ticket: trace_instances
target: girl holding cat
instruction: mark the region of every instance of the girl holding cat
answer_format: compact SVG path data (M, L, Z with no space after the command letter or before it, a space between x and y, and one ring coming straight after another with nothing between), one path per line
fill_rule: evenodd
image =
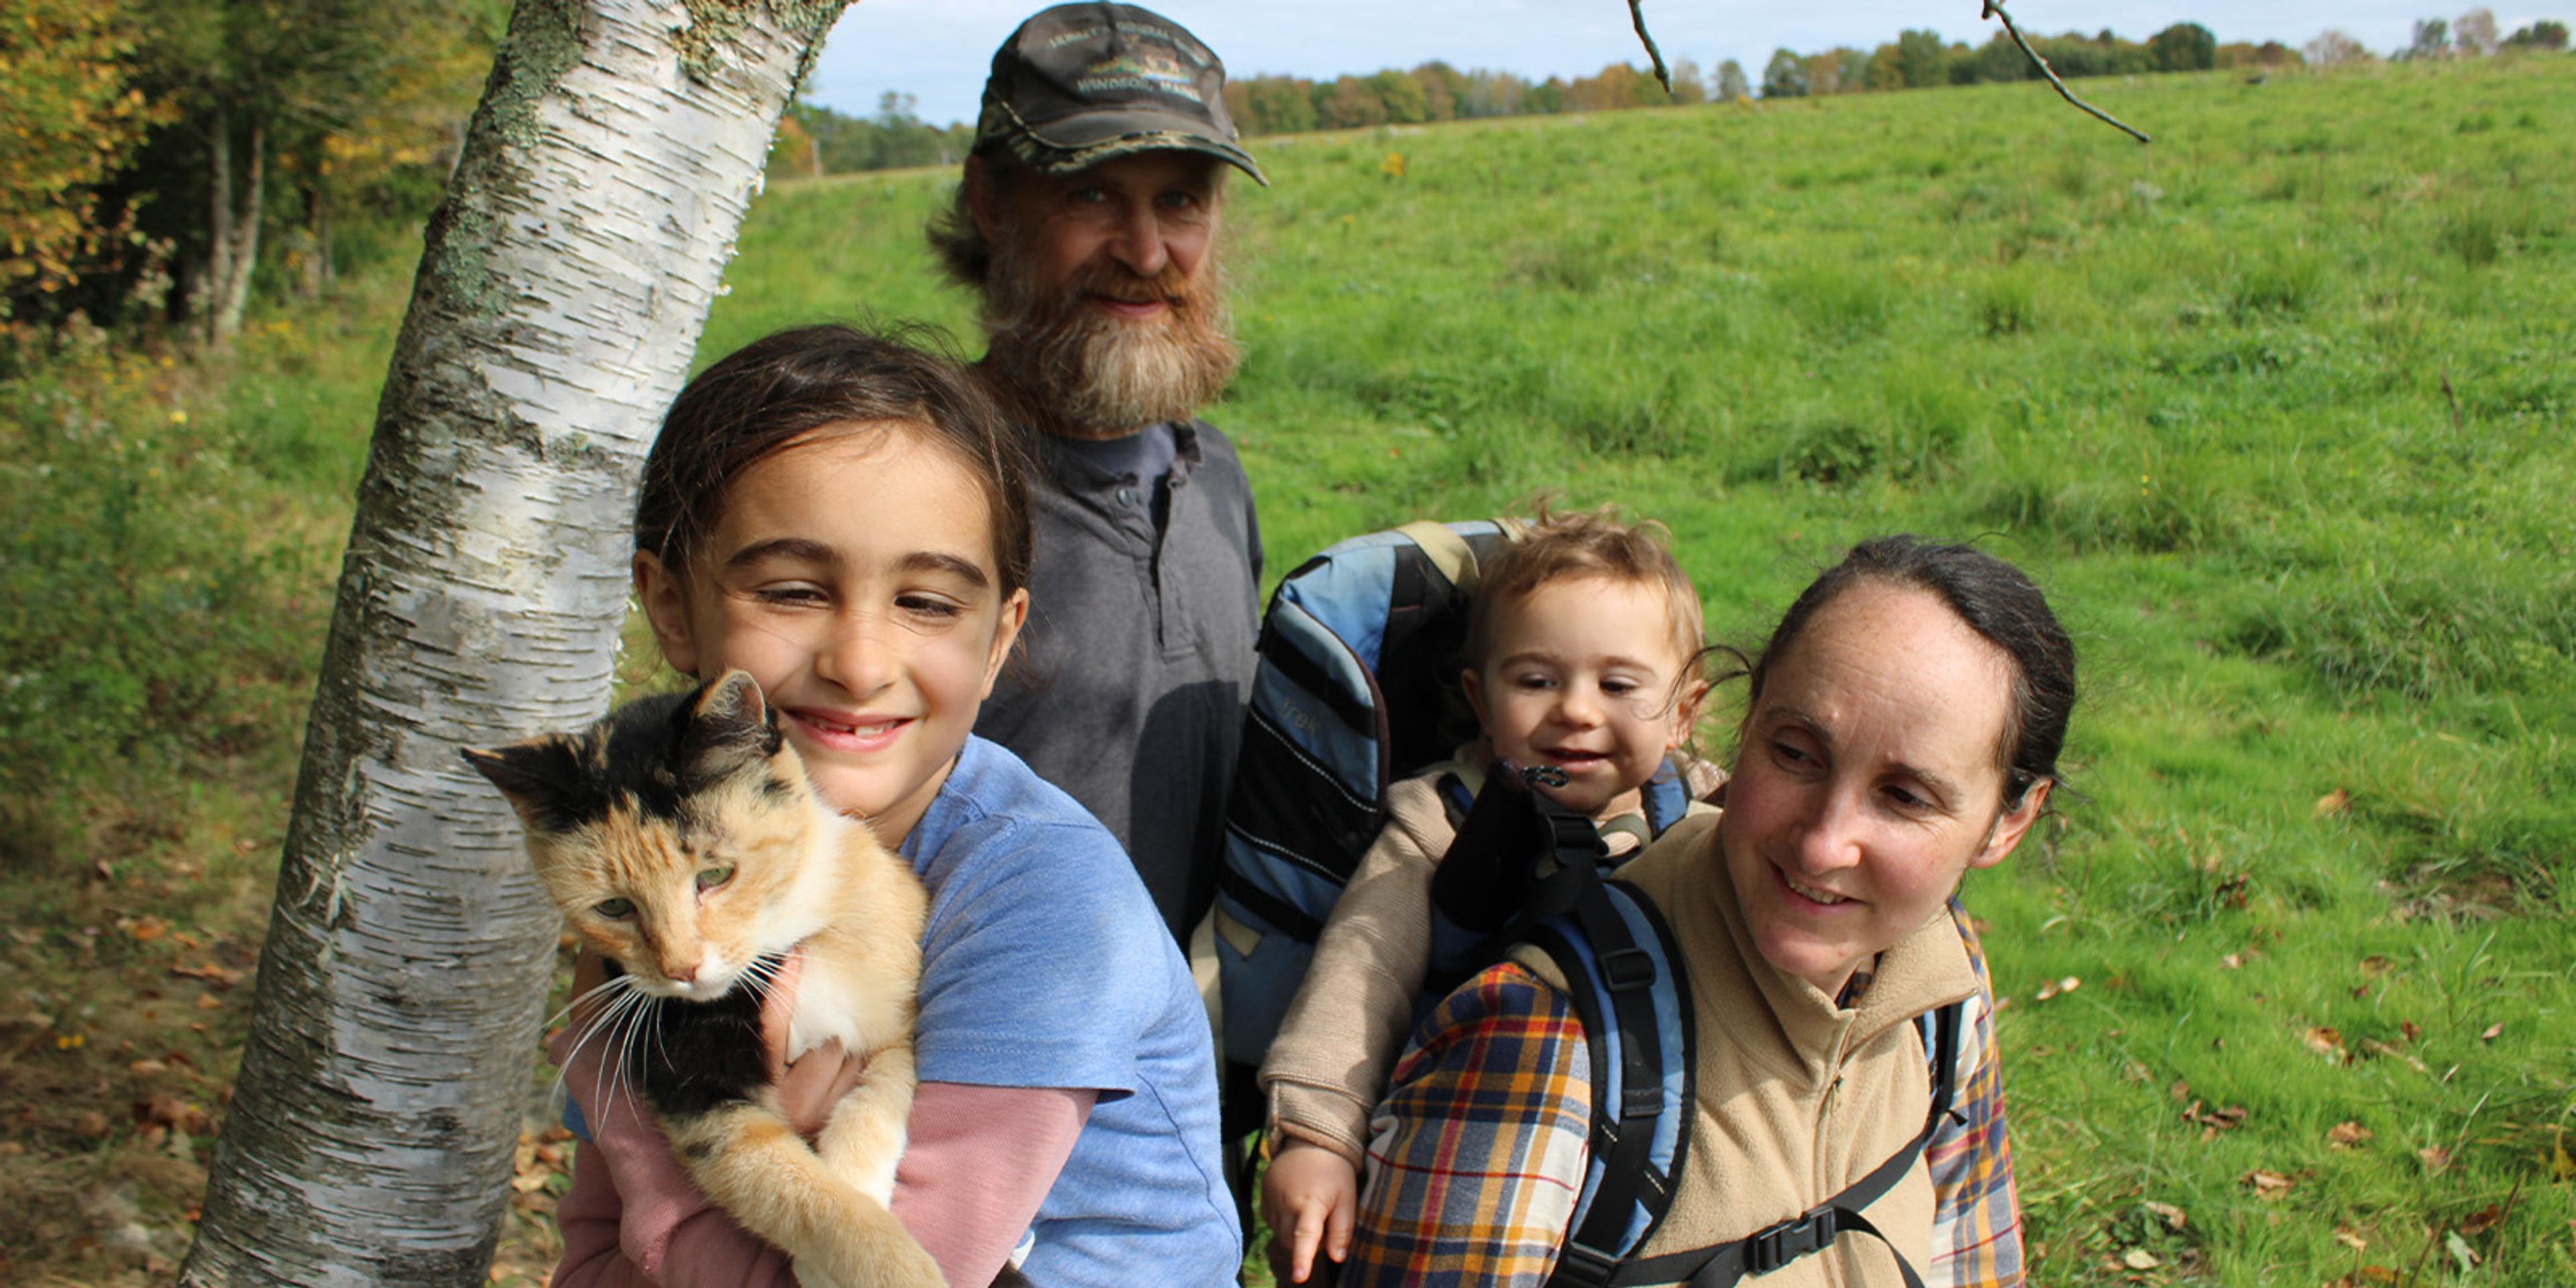
M1049 1288L1133 1284L1141 1267L1176 1284L1231 1281L1241 1239L1219 1169L1211 1039L1194 983L1116 841L1074 802L970 730L1027 614L1032 535L1019 451L1002 416L952 363L844 328L819 326L770 336L709 367L675 401L646 465L637 517L636 587L666 661L704 680L738 668L755 678L823 800L867 823L929 886L916 1038L919 1085L890 1208L955 1286L984 1285L1015 1271ZM557 1216L567 1247L556 1285L792 1285L794 1269L707 1204L630 1095L579 1104L590 1133ZM829 1047L792 1067L780 1087L789 1117L815 1120L851 1079ZM581 1098L598 1085L595 1051L573 1051L565 1082Z

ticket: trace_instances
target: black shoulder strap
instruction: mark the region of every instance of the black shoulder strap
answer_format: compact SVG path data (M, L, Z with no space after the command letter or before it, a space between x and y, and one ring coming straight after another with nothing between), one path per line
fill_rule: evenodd
M1746 1275L1761 1275L1831 1245L1843 1232L1859 1232L1887 1240L1863 1212L1912 1169L1951 1108L1955 1095L1964 1001L1940 1008L1934 1014L1933 1080L1931 1106L1922 1130L1886 1161L1836 1195L1806 1212L1731 1243L1626 1262L1605 1282L1613 1288L1647 1284L1686 1283L1689 1288L1730 1288ZM1906 1288L1923 1288L1921 1277L1890 1244Z
M1649 904L1632 894L1623 896L1644 913L1650 930L1662 939L1660 954L1645 950L1614 903L1611 888L1596 877L1568 882L1564 889L1572 901L1567 914L1593 952L1589 964L1552 930L1532 937L1557 963L1587 1033L1594 1089L1590 1149L1603 1168L1578 1228L1571 1231L1548 1282L1551 1288L1601 1288L1611 1282L1621 1263L1618 1252L1639 1207L1646 1209L1648 1235L1660 1224L1672 1198L1669 1185L1657 1184L1650 1158L1664 1102L1664 1036L1655 1015L1656 961L1677 962L1670 938ZM1689 1024L1690 1004L1677 972L1665 984L1675 992L1678 1014ZM1614 1031L1620 1066L1613 1080L1604 1052ZM1678 1174L1687 1145L1687 1119L1671 1170ZM1609 1015L1601 1014L1600 998L1608 998Z

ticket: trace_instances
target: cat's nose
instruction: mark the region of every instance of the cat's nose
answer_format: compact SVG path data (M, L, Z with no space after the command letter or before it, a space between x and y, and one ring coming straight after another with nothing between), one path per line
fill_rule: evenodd
M698 970L696 964L671 964L665 966L664 973L672 982L684 984L693 983Z

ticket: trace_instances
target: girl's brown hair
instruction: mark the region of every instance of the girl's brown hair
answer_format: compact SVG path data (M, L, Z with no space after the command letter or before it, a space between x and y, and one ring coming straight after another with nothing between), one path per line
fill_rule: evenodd
M1005 599L1027 583L1034 551L1026 449L994 401L951 356L936 332L907 328L882 337L846 325L819 325L773 333L723 358L689 382L671 406L644 466L635 520L635 545L677 574L697 555L718 524L729 484L761 460L832 424L909 425L952 456L976 479L987 500L1000 595Z

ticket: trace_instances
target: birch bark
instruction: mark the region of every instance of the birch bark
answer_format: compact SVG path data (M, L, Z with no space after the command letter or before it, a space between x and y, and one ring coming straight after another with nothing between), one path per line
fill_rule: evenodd
M243 1062L182 1285L479 1285L497 1237L559 920L527 872L516 825L500 797L461 764L456 749L584 723L604 711L626 591L633 482L662 410L681 384L785 101L844 0L519 0L447 195L431 220L414 292L384 387L310 725Z
M218 221L216 236L228 243L217 253L216 262L221 266L210 323L213 342L225 346L239 333L256 264L260 229L264 215L265 120L254 114L249 127L247 177L237 197L229 190L229 166L218 164L217 205L227 213Z

